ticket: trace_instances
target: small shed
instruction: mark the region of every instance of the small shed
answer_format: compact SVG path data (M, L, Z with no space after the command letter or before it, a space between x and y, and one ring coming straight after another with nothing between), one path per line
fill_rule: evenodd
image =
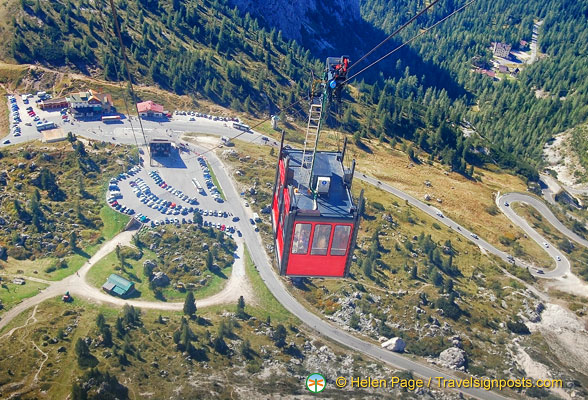
M132 293L134 290L134 283L116 274L111 274L107 279L106 283L101 287L104 291L114 296L125 297Z

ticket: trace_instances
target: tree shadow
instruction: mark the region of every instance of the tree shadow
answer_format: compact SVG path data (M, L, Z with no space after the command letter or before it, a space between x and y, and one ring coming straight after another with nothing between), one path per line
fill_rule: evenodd
M215 265L214 265L208 269L210 270L209 271L223 279L228 279L228 278L223 272L219 266Z
M190 356L195 360L200 362L204 362L209 361L209 358L204 348L193 348L190 352Z
M369 147L364 143L360 141L355 143L358 148L363 151L369 154L373 154L373 152L370 147Z
M296 358L300 359L304 358L304 356L300 349L294 344L284 347L283 351L284 353Z
M212 322L209 320L203 317L199 316L196 317L196 322L201 326L213 326Z
M85 368L92 368L98 365L98 359L94 356L92 354L88 354L87 356L78 358L78 363L80 367Z
M74 253L83 257L87 259L89 259L91 257L87 252L82 249L78 248L75 248L74 251Z

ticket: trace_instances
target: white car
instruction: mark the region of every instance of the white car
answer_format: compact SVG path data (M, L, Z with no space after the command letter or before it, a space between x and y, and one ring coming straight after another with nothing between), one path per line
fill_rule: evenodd
M549 248L549 244L546 242L543 243L546 248Z
M559 261L561 261L561 257L560 256L556 256L556 260Z

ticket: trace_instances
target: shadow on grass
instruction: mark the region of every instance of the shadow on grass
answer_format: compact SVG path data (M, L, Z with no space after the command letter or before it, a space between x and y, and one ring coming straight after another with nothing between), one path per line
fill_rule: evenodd
M214 265L208 270L214 274L218 276L223 279L228 279L228 278L223 272L219 266L215 265Z
M89 253L88 254L85 250L78 248L77 247L74 251L74 253L83 257L87 259L89 259L91 257Z
M198 316L195 318L197 323L201 326L211 326L213 325L211 321L203 317L199 316Z
M292 284L298 289L306 292L311 290L308 286L309 281L305 278L301 278L296 277L292 278L291 277Z
M92 368L98 365L98 359L92 355L90 354L82 358L78 358L78 363L81 368Z
M370 147L369 147L364 143L360 141L359 143L356 143L356 146L361 150L369 154L373 154L373 152Z
M122 299L133 299L140 298L142 294L142 292L136 289L133 290L133 291L124 296L121 296Z

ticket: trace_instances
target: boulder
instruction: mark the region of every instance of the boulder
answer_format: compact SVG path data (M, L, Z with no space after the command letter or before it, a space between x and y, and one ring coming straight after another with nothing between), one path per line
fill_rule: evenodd
M440 353L439 358L439 363L444 366L451 369L458 370L464 370L467 360L465 351L457 347L452 347L447 349Z
M154 273L152 278L151 280L155 286L161 286L161 287L169 285L170 281L169 277L168 277L164 272L161 271Z
M395 337L391 339L386 341L381 344L381 347L394 352L399 352L399 353L403 352L406 346L406 344L404 340L398 337Z

